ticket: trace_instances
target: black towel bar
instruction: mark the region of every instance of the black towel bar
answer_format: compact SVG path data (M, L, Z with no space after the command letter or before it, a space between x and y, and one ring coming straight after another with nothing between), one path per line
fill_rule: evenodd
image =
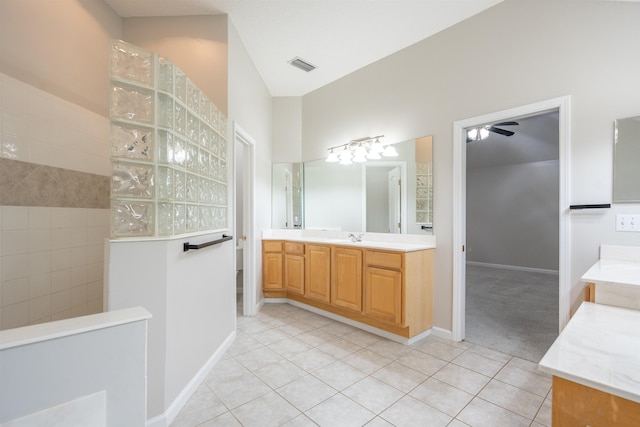
M233 236L222 234L222 238L208 242L200 244L195 245L193 244L189 244L189 242L185 242L183 246L183 250L184 252L188 251L192 249L196 250L221 243L227 241L232 240Z
M582 205L570 205L570 210L589 209L610 208L611 204L586 204Z

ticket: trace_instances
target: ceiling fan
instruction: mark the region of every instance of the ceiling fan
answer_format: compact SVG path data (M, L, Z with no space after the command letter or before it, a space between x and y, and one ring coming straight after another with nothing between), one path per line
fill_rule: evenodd
M467 143L475 141L479 141L485 139L489 136L489 132L492 132L506 136L511 136L515 134L513 131L496 127L499 126L512 126L519 125L519 123L514 121L505 121L507 122L502 122L491 125L486 125L481 127L469 129L467 131L467 136L466 141Z

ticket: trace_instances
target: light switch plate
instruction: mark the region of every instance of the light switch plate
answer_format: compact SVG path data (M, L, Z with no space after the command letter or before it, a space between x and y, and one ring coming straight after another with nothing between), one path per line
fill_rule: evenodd
M616 214L616 231L631 231L640 232L640 214Z

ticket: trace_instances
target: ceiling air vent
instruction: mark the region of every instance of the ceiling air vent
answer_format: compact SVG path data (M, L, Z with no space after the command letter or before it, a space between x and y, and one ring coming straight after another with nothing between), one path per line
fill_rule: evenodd
M293 59L288 62L293 66L302 70L306 72L309 72L317 68L317 67L297 57Z

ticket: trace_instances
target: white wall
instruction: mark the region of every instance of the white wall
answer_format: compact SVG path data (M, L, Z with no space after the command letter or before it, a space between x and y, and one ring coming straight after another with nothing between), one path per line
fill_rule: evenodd
M256 298L258 302L262 299L261 283L262 279L262 268L260 252L261 244L261 230L271 229L271 184L272 162L272 98L258 72L250 58L232 22L229 20L229 89L229 123L235 122L255 140L254 209L255 215L254 219L255 229L252 237L253 245L256 249L255 280ZM245 275L247 269L245 265Z
M61 425L79 425L144 426L146 419L145 403L146 397L146 323L150 313L139 307L131 309L64 320L0 332L0 424L13 420L12 426L45 425L39 422L45 419L48 426L54 420ZM90 424L95 414L87 413L87 409L95 408L95 399L78 399L99 394L97 403L105 416L101 424Z
M302 97L273 97L273 163L285 162L289 163L302 161L302 147L301 143L302 137Z
M184 391L222 347L235 330L235 272L233 268L235 252L232 242L187 252L183 252L183 242L202 243L215 239L218 235L209 234L169 240L112 241L110 245L108 303L109 311L138 305L143 306L154 316L149 322L148 341L148 417L159 425L164 425L174 417L185 402L180 401Z
M559 256L558 250L559 238L558 204L559 196L559 161L545 161L467 170L467 261L557 271Z
M611 202L612 181L612 129L615 118L639 115L640 86L637 82L640 57L629 53L636 51L640 33L640 4L630 2L550 2L507 0L482 13L309 94L303 96L303 160L320 159L334 140L346 141L362 135L383 133L389 141L401 141L423 135L434 135L434 233L439 240L435 256L434 325L444 329L451 329L452 283L452 132L452 122L571 94L571 139L570 204ZM571 301L580 301L582 285L579 278L598 257L598 248L601 243L640 245L639 233L615 233L615 213L639 211L640 206L636 205L615 205L608 211L571 214L572 241L567 249L571 251Z
M108 118L109 92L109 40L121 37L121 19L111 8L101 1L60 0L43 2L39 0L1 0L0 5L0 71L21 81L103 116Z

